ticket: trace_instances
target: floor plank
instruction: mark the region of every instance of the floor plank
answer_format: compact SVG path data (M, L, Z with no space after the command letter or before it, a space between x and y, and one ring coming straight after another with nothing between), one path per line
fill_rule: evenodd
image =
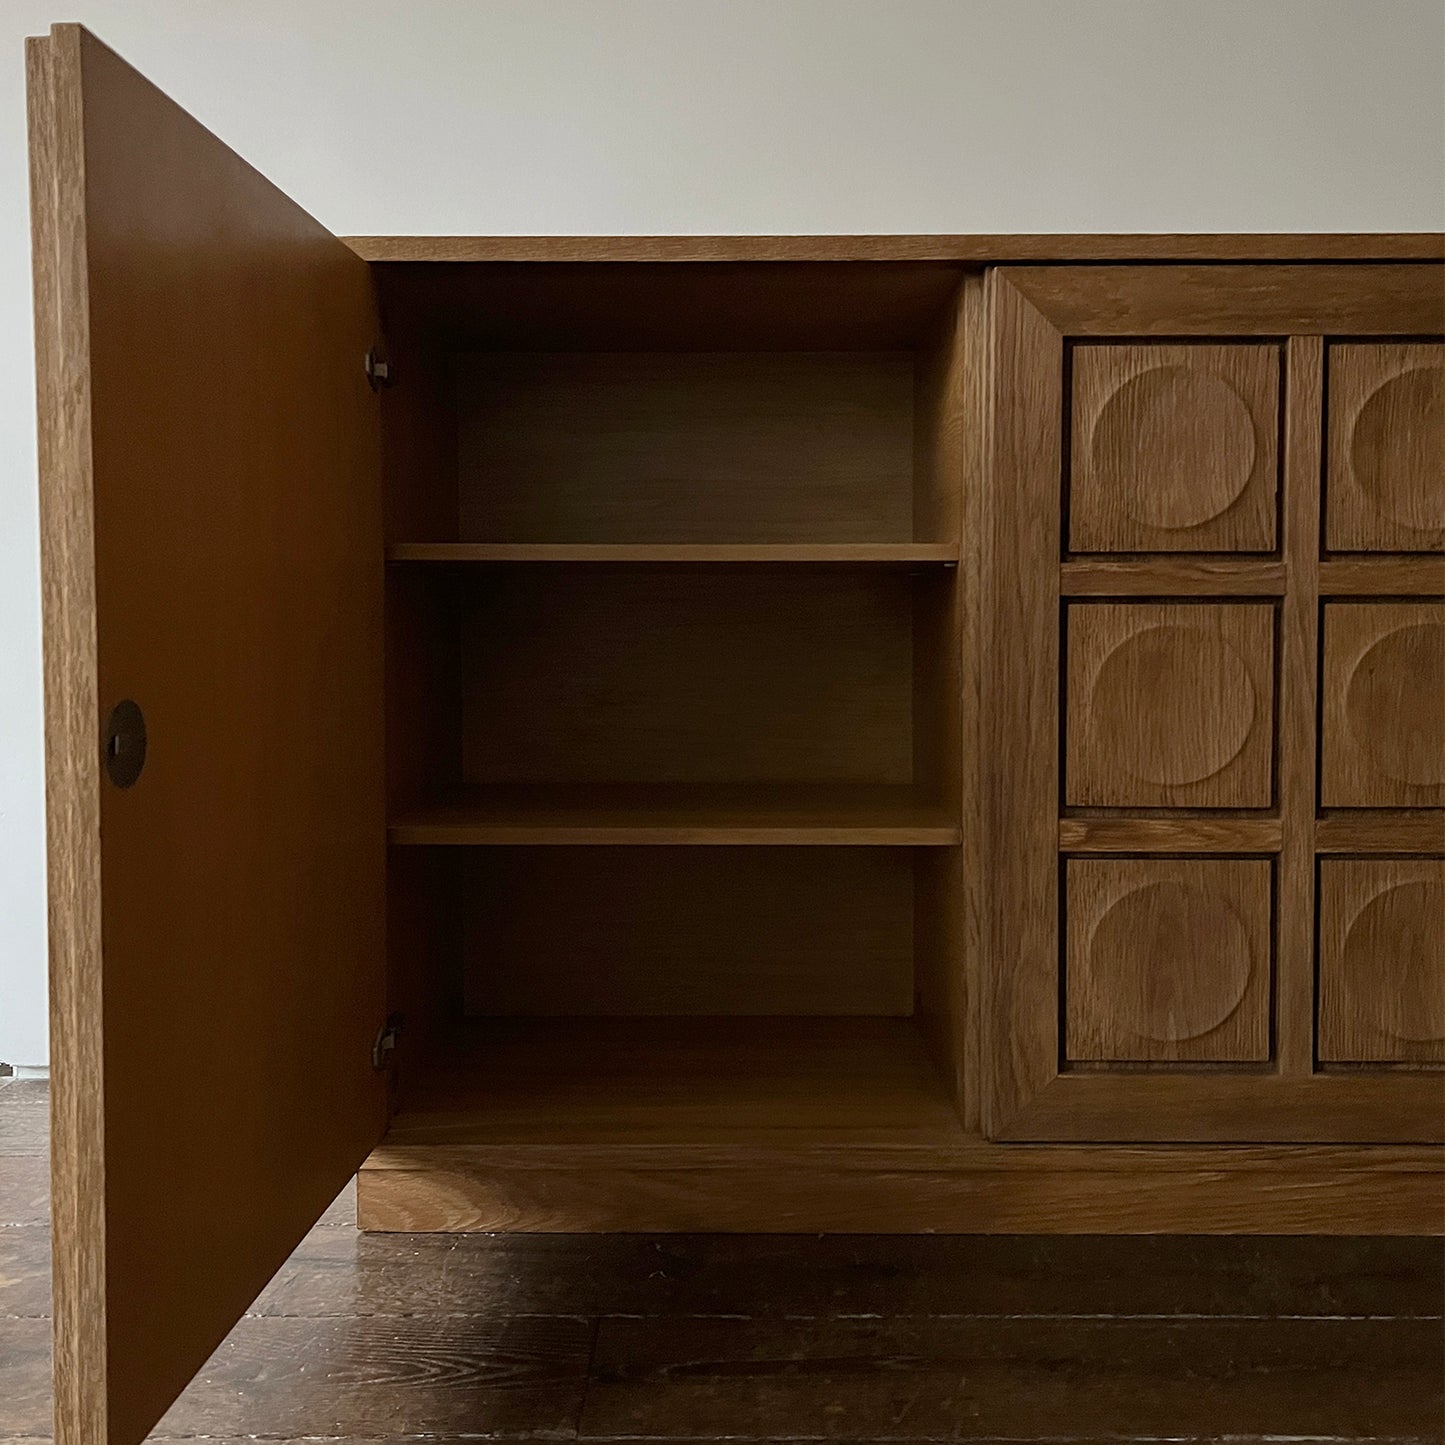
M820 1316L877 1315L1024 1315L1439 1316L1445 1303L1445 1254L1437 1241L1391 1238L912 1236L357 1235L354 1231L317 1230L305 1241L255 1306L257 1313L281 1315L389 1315L418 1313Z
M337 1197L319 1219L315 1228L344 1228L354 1232L357 1224L356 1189L356 1182L354 1178L343 1187Z
M0 1157L0 1228L46 1224L49 1220L49 1161L42 1157L28 1157L10 1158Z
M543 1432L565 1435L574 1430L584 1395L593 1325L580 1317L487 1321L464 1317L393 1320L306 1320L245 1318L157 1427L156 1435L369 1436Z
M51 1312L50 1240L48 1227L39 1225L0 1229L0 1318L47 1318Z
M1442 1420L1441 1327L1434 1321L1181 1322L1005 1320L812 1321L613 1319L600 1325L582 1435L697 1435L839 1437L1074 1439L1095 1434L1123 1439L1326 1435L1337 1439L1432 1435Z
M0 1319L0 1437L19 1436L50 1437L52 1430L51 1401L51 1338L49 1321L44 1319Z
M0 1160L18 1157L44 1157L48 1155L49 1133L48 1086L45 1081L21 1080L10 1082L6 1085L0 1110Z

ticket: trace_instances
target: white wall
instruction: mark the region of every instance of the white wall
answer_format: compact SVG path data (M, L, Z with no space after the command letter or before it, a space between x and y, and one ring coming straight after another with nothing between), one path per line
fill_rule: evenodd
M0 334L10 338L0 358L0 1060L36 1065L46 1058L39 651L22 38L58 19L83 21L338 233L614 233L1419 230L1445 227L1445 7L1435 0L494 0L4 0L0 5Z

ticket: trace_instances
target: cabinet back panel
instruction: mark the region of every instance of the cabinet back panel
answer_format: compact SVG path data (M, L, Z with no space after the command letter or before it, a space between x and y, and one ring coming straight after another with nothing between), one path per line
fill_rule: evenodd
M878 261L629 263L622 266L610 260L592 263L378 263L371 267L388 325L401 320L453 350L532 351L589 351L904 350L920 344L947 305L965 269L956 263Z
M914 854L908 849L662 848L471 849L463 864L465 996L468 1013L492 1015L907 1015L912 1008Z
M466 590L459 651L464 707L463 765L466 783L866 782L899 784L913 782L912 649L914 585L909 577L874 570L802 575L784 570L595 567L538 573L503 568Z
M903 541L913 538L913 355L908 352L717 352L468 354L456 357L460 534L463 540L515 542L836 542Z

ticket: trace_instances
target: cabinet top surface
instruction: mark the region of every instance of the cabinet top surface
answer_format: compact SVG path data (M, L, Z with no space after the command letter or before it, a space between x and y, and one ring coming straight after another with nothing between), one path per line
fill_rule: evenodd
M605 262L934 261L973 264L1084 262L1440 261L1445 258L1445 234L1432 232L1380 233L1184 234L1101 234L805 236L357 236L344 239L365 260L377 262Z

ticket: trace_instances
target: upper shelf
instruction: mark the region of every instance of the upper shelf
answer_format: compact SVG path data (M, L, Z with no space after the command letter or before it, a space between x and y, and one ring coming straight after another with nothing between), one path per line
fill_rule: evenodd
M910 566L922 564L955 565L960 557L957 543L927 542L740 544L684 543L632 544L596 543L569 544L545 543L406 542L391 544L387 549L387 561L416 563L806 563Z

